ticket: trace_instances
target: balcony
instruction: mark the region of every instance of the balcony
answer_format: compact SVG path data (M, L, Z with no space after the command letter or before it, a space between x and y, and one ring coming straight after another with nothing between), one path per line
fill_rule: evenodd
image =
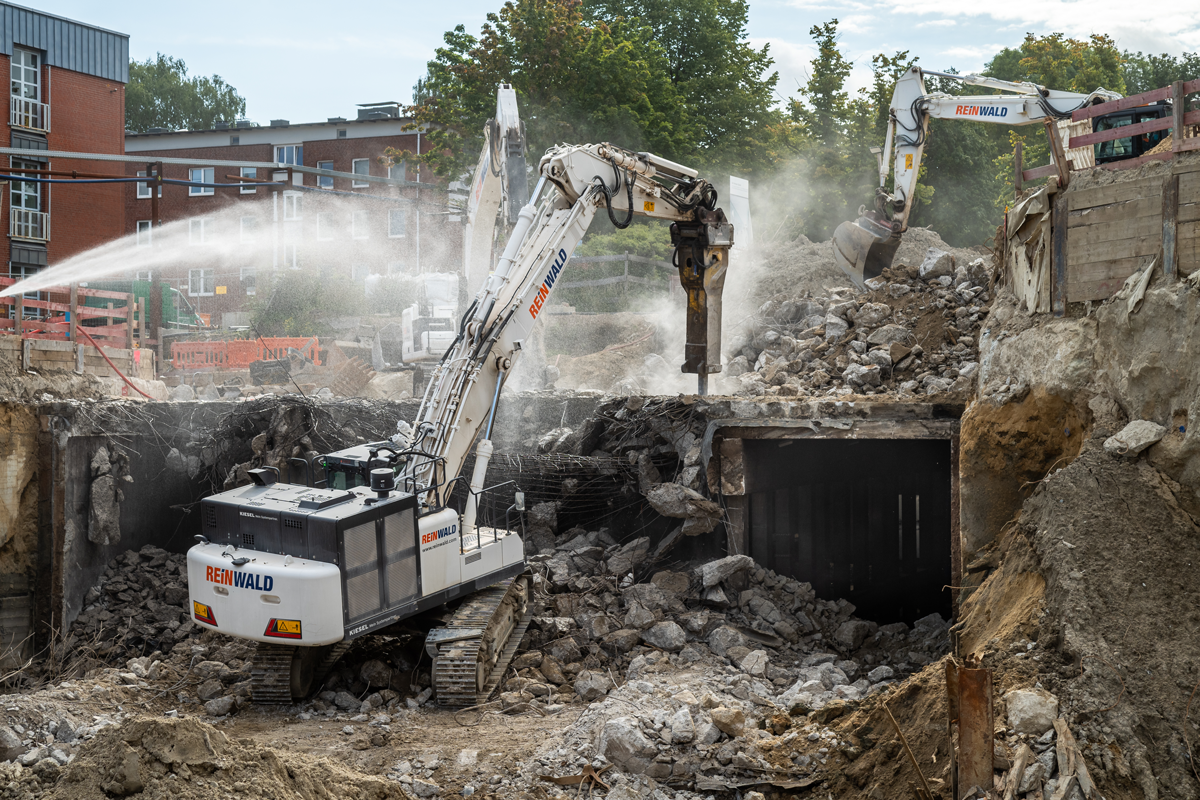
M50 222L49 213L18 208L12 208L10 214L10 237L38 241L48 241L50 237Z
M10 95L10 126L45 132L50 132L50 105L33 100Z

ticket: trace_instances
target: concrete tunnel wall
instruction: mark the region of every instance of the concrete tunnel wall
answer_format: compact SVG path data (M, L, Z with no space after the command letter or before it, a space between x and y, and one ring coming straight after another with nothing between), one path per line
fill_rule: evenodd
M19 469L33 488L25 494L20 519L30 531L27 542L9 541L1 552L8 556L3 572L28 576L34 628L40 647L51 633L64 631L81 611L87 590L98 583L110 560L126 551L152 545L175 552L186 552L199 528L198 501L213 492L205 469L191 476L168 464L172 447L188 454L219 426L220 419L238 407L237 401L158 403L117 402L105 403L56 402L35 406L15 403L11 411L29 421L29 435L17 442L14 435L3 453L3 474ZM539 435L552 428L576 425L595 412L600 395L560 396L549 392L505 396L498 407L495 437L498 449L505 452L535 452ZM113 443L128 454L131 482L121 481L120 539L107 545L93 541L88 536L92 460L99 448ZM396 405L398 415L412 419L418 409L416 400Z

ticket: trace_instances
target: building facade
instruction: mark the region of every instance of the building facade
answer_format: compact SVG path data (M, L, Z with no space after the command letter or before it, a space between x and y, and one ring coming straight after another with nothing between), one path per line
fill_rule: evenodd
M462 224L448 211L446 188L423 180L416 168L384 158L387 149L424 153L428 144L419 130L405 130L411 121L400 116L397 104L365 107L354 121L336 117L321 123L293 124L281 119L262 126L243 121L211 130L126 133L126 156L143 156L146 162L126 164L127 176L154 176L160 168L155 159L184 159L190 163L161 163L162 178L190 184L128 183L125 196L125 230L142 247L163 249L156 274L129 276L169 281L189 297L197 311L218 325L245 324L249 308L284 270L313 270L330 279L368 284L368 277L460 270ZM290 172L296 166L364 175L363 180ZM275 166L222 166L219 161ZM366 176L392 179L390 183L368 181Z
M10 77L9 114L2 117L6 164L17 178L37 174L18 170L58 170L113 174L121 172L108 162L49 159L47 151L67 151L118 155L123 154L125 86L128 79L128 36L8 3L0 3L0 62ZM119 236L125 227L122 184L65 186L11 178L4 194L7 235L3 244L9 277L24 277Z

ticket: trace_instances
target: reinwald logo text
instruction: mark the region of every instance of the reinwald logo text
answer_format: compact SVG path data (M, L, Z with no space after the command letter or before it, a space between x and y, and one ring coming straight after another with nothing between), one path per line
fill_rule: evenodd
M558 276L567 261L567 255L564 250L560 249L552 266L548 272L536 296L530 306L531 318L536 319Z
M1007 117L1008 107L981 106L957 105L955 114L962 116L1001 117Z

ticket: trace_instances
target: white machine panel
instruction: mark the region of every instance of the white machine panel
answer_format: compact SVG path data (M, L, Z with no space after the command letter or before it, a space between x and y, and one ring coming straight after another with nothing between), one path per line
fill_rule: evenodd
M229 635L271 644L322 645L341 641L344 637L340 572L337 565L215 544L200 544L191 548L187 553L190 614L199 624ZM236 567L231 561L248 557L249 562Z
M461 551L460 526L458 514L452 509L446 508L418 519L420 568L422 596L426 596L460 583Z

